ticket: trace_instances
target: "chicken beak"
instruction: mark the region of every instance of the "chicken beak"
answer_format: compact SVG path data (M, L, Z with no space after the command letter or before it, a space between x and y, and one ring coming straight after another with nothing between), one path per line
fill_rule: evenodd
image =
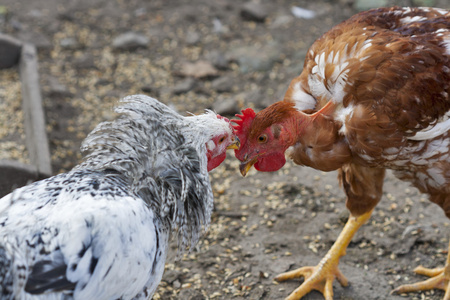
M246 161L241 163L239 167L241 173L244 178L248 172L251 168L258 160L258 156L255 156L253 159L249 160Z
M238 137L235 137L234 141L225 149L233 149L238 150L240 147L240 141Z

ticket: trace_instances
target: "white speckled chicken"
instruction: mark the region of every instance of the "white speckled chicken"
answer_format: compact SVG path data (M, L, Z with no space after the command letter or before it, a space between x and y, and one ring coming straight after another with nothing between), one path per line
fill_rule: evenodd
M347 196L346 204L351 214L345 227L328 253L316 267L305 267L279 275L276 279L280 281L301 277L305 277L305 282L291 294L288 299L299 299L312 290L320 290L327 300L333 299L332 283L336 278L342 285L347 286L347 280L337 266L356 231L369 219L374 208L381 199L385 169L392 169L398 178L410 182L422 192L428 194L431 201L441 206L446 215L450 216L450 11L442 9L393 7L370 10L356 15L333 28L314 43L308 52L302 73L291 82L283 101L277 102L256 114L251 108L246 109L237 121L236 132L242 144L235 156L242 161L241 171L244 176L252 166L261 171L275 171L285 165L285 153L296 163L324 171L338 170L340 179ZM437 288L446 290L445 299L450 300L450 253L445 267L433 270L422 268L415 269L418 273L430 276L429 280L420 283L399 287L394 291L399 293Z
M0 199L0 299L150 299L162 278L169 238L175 232L178 238L179 251L190 249L196 245L203 230L209 225L213 202L213 196L207 172L216 167L226 158L226 148L236 148L238 144L228 120L209 111L202 115L183 117L155 99L140 94L123 98L124 103L115 110L120 114L114 121L101 123L92 131L83 143L84 161L71 171L25 186Z

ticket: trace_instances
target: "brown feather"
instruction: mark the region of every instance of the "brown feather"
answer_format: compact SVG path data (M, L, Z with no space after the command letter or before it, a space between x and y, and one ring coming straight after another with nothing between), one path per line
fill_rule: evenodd
M252 126L248 134L248 139L253 139L260 135L262 131L263 131L271 125L279 123L283 120L287 118L292 114L296 112L295 108L293 103L285 101L280 101L273 104L267 108L259 112L256 116L253 121Z
M358 178L377 182L378 175L371 168L390 168L396 170L398 176L412 182L423 191L430 194L430 199L445 208L450 216L450 196L441 196L450 194L450 163L429 166L412 164L411 160L420 160L428 148L428 144L445 140L445 135L421 143L408 139L418 132L434 124L450 110L450 56L443 40L444 35L450 41L450 33L442 31L440 36L436 31L450 28L450 13L444 15L434 9L424 10L414 7L402 14L399 7L376 9L361 13L338 25L325 34L312 45L306 57L303 72L291 82L283 102L294 102L295 86L300 85L303 91L316 99L316 112L332 100L335 82L331 80L336 70L346 71L346 84L343 88L344 94L331 119L317 118L309 123L303 121L303 128L291 155L294 162L323 170L330 170L350 165L345 171L348 200L348 205L352 213L360 214L366 212L351 203L362 201L357 191ZM316 93L309 85L314 70L318 66L317 59L323 54L326 59L331 53L339 56L333 61L346 64L345 69L331 61L325 60L323 86L326 92ZM444 183L439 189L432 186L431 176L429 172L442 172ZM448 162L449 143L440 142L446 148L437 150ZM400 18L420 16L426 18L419 21L405 22ZM346 109L352 107L352 112L342 120L337 118ZM374 203L367 195L367 202ZM304 112L313 116L313 111ZM382 186L378 182L373 188ZM367 205L368 210L374 205Z

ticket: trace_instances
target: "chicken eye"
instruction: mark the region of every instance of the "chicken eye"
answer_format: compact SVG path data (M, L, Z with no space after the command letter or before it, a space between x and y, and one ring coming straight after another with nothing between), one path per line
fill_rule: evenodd
M261 143L265 143L267 140L267 135L263 134L264 135L260 135L258 138L258 142Z
M225 136L222 136L219 140L219 144L223 142L224 142L225 138Z

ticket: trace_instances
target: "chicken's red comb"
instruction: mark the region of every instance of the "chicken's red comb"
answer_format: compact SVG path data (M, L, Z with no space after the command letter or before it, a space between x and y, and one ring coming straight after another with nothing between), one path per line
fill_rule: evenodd
M237 115L234 115L240 119L233 119L230 121L236 124L232 126L236 132L236 134L240 134L244 132L250 125L253 119L255 118L256 114L252 108L248 108L241 111L243 115L235 114Z
M230 123L230 120L229 119L218 114L216 115L218 119L224 120L229 123Z

